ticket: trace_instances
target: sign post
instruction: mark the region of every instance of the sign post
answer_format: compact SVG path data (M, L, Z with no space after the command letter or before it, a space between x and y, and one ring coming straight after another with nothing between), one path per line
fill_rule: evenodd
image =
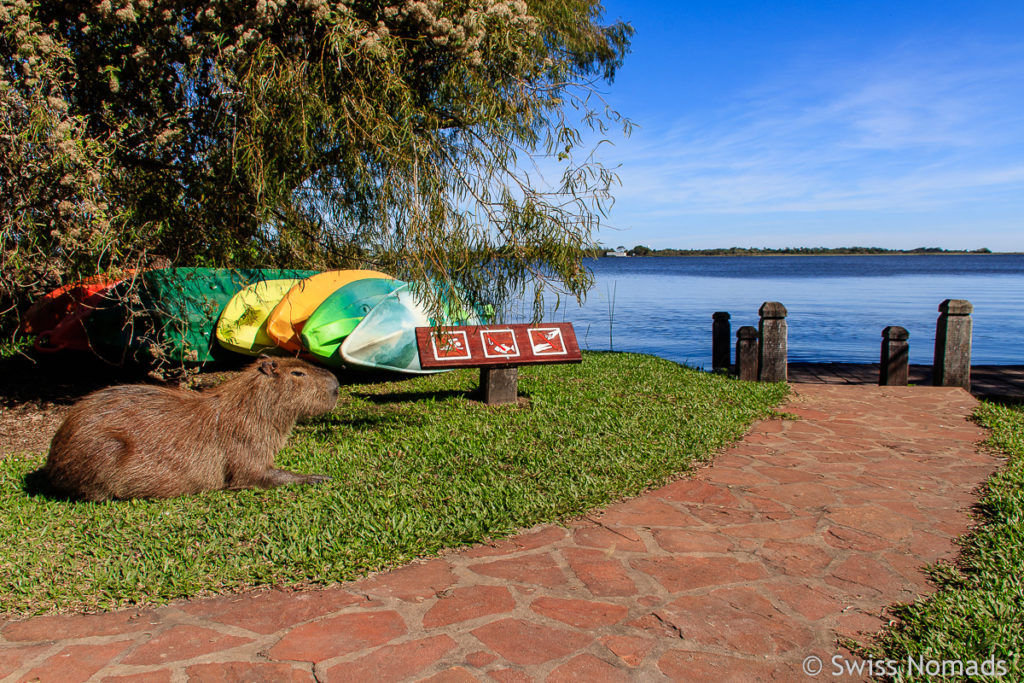
M441 369L475 367L481 368L481 392L483 401L491 405L515 402L517 398L518 365L582 362L581 354L571 323L543 324L536 325L500 325L433 327L416 327L416 335L421 367L425 369Z

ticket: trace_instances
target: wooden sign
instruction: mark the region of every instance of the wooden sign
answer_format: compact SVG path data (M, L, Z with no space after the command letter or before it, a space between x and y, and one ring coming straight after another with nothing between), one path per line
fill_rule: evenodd
M531 364L581 362L581 354L571 323L542 324L535 325L517 324L509 325L455 326L438 328L428 327L415 328L421 367L426 369L466 367L511 366Z

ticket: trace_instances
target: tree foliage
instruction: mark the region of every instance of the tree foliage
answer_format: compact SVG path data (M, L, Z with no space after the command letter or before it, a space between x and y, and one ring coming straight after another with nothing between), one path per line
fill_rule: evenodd
M614 176L593 157L588 128L603 134L609 124L629 124L603 106L592 84L612 78L628 48L631 27L621 22L603 25L601 0L93 0L0 0L0 308L7 329L17 307L46 288L99 271L149 264L158 258L178 265L328 267L368 265L406 277L458 284L484 300L499 303L534 281L580 296L591 280L579 261L610 198Z

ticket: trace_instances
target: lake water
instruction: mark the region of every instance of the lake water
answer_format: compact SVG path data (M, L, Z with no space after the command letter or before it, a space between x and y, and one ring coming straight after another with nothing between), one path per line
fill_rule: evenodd
M583 349L645 352L697 367L710 368L712 312L730 312L734 347L736 330L742 325L758 326L758 309L763 301L781 301L788 309L789 359L795 362L878 362L882 328L899 324L910 332L910 363L931 365L938 305L945 299L967 299L974 305L972 364L1024 364L1024 255L840 255L832 256L696 257L647 257L587 259L597 281L582 308L572 301L544 318L549 321L572 322Z

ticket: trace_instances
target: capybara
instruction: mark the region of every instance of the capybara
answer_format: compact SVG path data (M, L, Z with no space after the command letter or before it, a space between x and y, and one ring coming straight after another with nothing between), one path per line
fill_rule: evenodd
M53 438L43 472L54 491L72 498L94 501L140 498L167 498L219 489L269 488L292 483L321 483L329 478L321 475L307 475L274 468L274 459L298 419L330 411L337 403L339 382L331 372L298 359L261 357L237 376L209 390L199 392L147 385L122 385L96 391L75 404Z

